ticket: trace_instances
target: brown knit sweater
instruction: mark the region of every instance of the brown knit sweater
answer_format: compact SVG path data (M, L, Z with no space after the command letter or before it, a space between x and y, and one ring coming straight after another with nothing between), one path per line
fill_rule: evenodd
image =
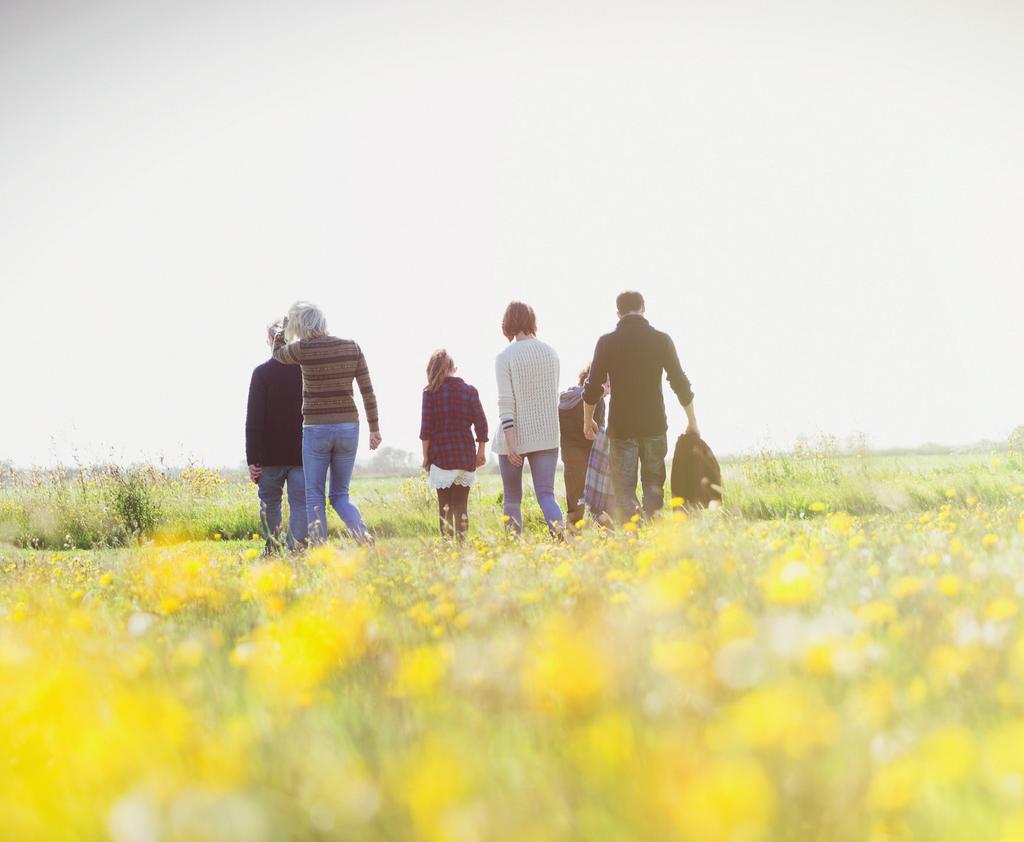
M375 433L379 430L377 405L366 361L360 348L354 341L328 336L286 343L282 334L277 335L272 356L281 363L301 365L303 381L303 398L302 409L304 425L316 425L355 422L360 418L354 401L353 378L358 384L370 430Z

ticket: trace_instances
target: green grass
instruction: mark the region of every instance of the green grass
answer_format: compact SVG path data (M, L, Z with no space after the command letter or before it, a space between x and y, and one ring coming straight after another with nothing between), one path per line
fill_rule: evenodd
M199 468L175 474L153 468L107 469L75 474L58 470L10 475L0 487L0 543L44 549L81 549L125 546L147 538L247 540L260 531L260 515L254 485L241 479L225 479L217 472ZM731 513L754 519L811 517L813 503L823 504L827 510L862 515L931 510L952 499L976 498L990 504L1009 499L1024 483L1024 462L1014 451L1007 455L841 456L823 449L789 455L766 453L729 461L722 467L726 508ZM421 478L370 478L356 474L351 493L369 526L379 538L417 540L433 538L437 528L435 498ZM492 530L501 524L501 479L494 473L482 473L471 497L471 519L475 530ZM543 531L544 526L527 479L524 508L527 530ZM336 536L343 531L336 514L329 512L329 528ZM555 486L561 497L563 488L560 476Z
M535 535L513 542L500 533L499 478L484 475L472 498L475 538L460 548L436 540L432 497L423 482L357 477L352 491L381 540L367 551L335 546L265 561L247 526L257 519L254 488L210 473L107 472L81 478L21 475L0 494L6 525L24 522L100 535L99 550L0 549L0 752L9 770L0 779L4 840L136 838L122 829L141 815L159 838L274 840L525 839L701 842L1022 839L1023 798L1011 784L1024 776L1024 610L1019 593L1024 517L1022 470L1014 460L846 457L819 453L798 457L765 454L726 464L726 509L688 517L678 514L615 533L592 530L563 543L546 539L534 502L527 505ZM197 540L103 548L102 541L183 536ZM148 535L131 529L153 515ZM879 513L847 517L859 507Z

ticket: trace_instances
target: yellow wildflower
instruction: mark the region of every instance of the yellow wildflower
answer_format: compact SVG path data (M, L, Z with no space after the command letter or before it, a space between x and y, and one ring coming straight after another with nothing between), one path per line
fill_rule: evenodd
M702 769L685 788L678 802L678 830L688 842L758 842L767 838L776 812L776 798L770 777L754 759L727 759L713 762L710 767Z

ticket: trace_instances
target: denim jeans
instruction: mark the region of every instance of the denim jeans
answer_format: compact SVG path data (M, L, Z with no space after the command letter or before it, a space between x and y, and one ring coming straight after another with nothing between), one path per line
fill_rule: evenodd
M555 533L554 525L562 526L563 516L554 493L554 483L559 451L554 449L523 454L524 462L529 462L535 493L550 530ZM499 466L504 488L504 513L508 518L508 528L517 534L521 531L522 517L522 495L523 465L514 468L506 456L502 455L499 459Z
M618 519L623 523L627 522L642 509L636 495L638 463L643 496L643 514L649 518L663 507L666 476L667 434L658 436L627 439L610 438L610 466Z
M330 477L329 500L350 533L361 543L366 537L366 527L359 511L349 500L349 487L359 441L359 422L344 423L304 426L302 447L306 502L310 535L313 543L323 542L327 537L327 520L325 488L329 471Z
M282 512L282 502L283 490L287 486L289 509L289 525L286 535L286 543L289 550L306 544L308 529L304 474L302 465L296 466L263 466L258 482L258 494L261 510L261 523L266 542L266 549L268 553L281 544Z

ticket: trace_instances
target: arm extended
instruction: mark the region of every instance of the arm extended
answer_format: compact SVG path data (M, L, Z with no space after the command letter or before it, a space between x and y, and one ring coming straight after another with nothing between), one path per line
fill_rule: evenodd
M488 423L478 394L474 389L472 397L473 405L473 424L476 437L477 446L476 467L479 468L486 464L487 459L486 452L486 445L488 441Z
M432 398L430 392L424 391L422 398L420 438L422 445L422 455L423 457L422 466L424 470L429 470L430 465L429 458L429 451L430 437L432 433L433 423Z
M355 377L363 403L370 432L369 444L371 450L375 450L383 442L379 429L378 407L377 402L365 357L360 348Z
M596 346L590 369L585 385L583 397L584 405L584 434L589 441L597 438L598 426L594 419L596 405L603 395L605 383L609 376L609 366L603 340L599 340Z
M688 424L686 432L699 434L694 407L694 395L691 384L681 366L675 346L670 337L666 336L665 355L663 366L670 384L687 416Z
M300 339L291 343L286 342L283 329L275 333L272 354L273 358L281 363L290 365L301 364Z
M522 457L517 450L517 440L514 420L515 416L515 400L512 383L511 371L507 358L503 355L498 355L496 362L496 375L498 390L499 417L508 452L507 457L513 466L518 467L522 465Z

